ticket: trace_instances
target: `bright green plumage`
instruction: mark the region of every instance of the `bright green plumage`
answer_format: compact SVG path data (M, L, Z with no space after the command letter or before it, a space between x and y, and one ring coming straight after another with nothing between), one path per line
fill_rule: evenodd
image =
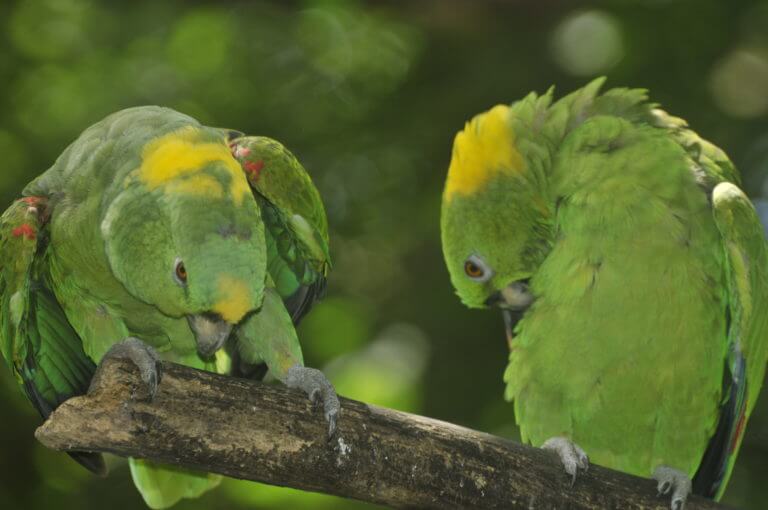
M310 310L314 302L322 297L325 290L326 278L331 266L329 251L328 228L324 207L319 194L307 173L295 157L279 143L266 137L241 137L230 141L233 154L243 167L260 205L266 229L266 240L269 254L268 261L268 271L296 324Z
M138 107L115 113L86 130L51 167L24 190L25 198L11 206L0 219L1 352L43 418L70 396L85 393L99 361L124 339L134 337L157 352L162 359L213 371L229 366L223 346L244 365L264 363L284 383L291 367L304 365L289 311L283 304L266 268L275 264L265 234L262 198L254 193L240 164L235 160L222 130L204 127L191 118L163 107ZM130 460L135 483L151 508L165 508L186 497L196 497L218 484L221 477ZM98 455L72 454L93 471L104 470ZM273 205L277 213L290 206L290 200ZM327 233L324 214L320 205L318 217Z
M722 494L743 435L743 426L756 402L768 355L768 262L762 228L751 204L738 188L739 176L723 152L648 102L644 90L615 89L598 94L603 80L598 80L553 104L551 91L540 97L532 94L509 107L498 107L477 117L457 137L443 201L442 232L446 262L459 297L471 307L501 304L511 324L513 315L521 316L510 334L510 361L504 377L524 441L537 445L554 436L566 436L583 448L593 462L647 477L660 465L670 466L694 478L694 491L713 497Z

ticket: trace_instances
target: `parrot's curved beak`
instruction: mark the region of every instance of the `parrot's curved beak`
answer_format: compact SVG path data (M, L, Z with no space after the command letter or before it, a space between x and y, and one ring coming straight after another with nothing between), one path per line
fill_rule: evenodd
M200 314L188 316L189 325L196 337L198 354L204 358L210 358L222 347L232 332L233 326L219 317L213 314Z
M502 308L502 315L504 322L506 335L508 343L511 345L515 337L514 330L515 326L522 318L526 310L514 310L506 308Z
M526 311L534 301L534 297L529 288L527 279L513 282L489 297L485 303L488 306L498 306L501 310L504 321L506 334L508 342L511 346L515 336L514 331L515 326L524 315Z

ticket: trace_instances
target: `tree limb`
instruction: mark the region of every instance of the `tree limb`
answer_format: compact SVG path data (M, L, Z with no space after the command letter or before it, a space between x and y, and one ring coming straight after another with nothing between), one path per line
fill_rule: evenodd
M111 360L88 396L72 398L59 407L37 431L35 436L49 448L71 451L96 451L141 458L276 485L331 494L401 508L487 508L668 509L668 498L656 496L655 482L593 465L572 487L558 460L550 453L440 421L343 399L338 431L328 442L325 422L302 393L281 387L233 378L166 363L158 393L151 403L141 398L142 387L136 369L127 361ZM690 499L687 509L716 509L725 507L697 497Z

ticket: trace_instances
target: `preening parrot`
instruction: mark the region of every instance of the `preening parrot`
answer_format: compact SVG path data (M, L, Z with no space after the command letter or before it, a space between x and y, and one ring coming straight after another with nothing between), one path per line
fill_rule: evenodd
M768 350L768 259L763 229L753 206L740 188L739 174L724 152L689 129L684 121L669 115L648 101L646 90L618 88L599 93L605 79L599 79L555 102L552 89L542 96L533 93L509 106L499 105L473 118L456 137L442 200L441 230L444 255L453 285L462 302L472 308L500 307L505 320L510 354L503 381L524 441L557 452L572 478L591 461L633 474L657 479L659 491L671 495L673 508L682 508L690 491L717 499L724 491L764 377Z
M332 434L340 407L333 387L319 370L305 368L294 324L321 293L330 264L326 220L321 200L308 175L288 151L272 140L203 126L188 116L162 107L140 107L116 112L89 128L65 150L52 167L27 186L19 199L0 217L0 344L2 354L31 402L44 418L67 398L85 393L104 358L127 357L136 364L151 396L161 383L160 359L207 370L227 372L236 358L239 374L264 363L277 379L320 400ZM196 497L218 484L220 477L130 459L134 482L150 508L167 508L183 498ZM104 463L99 454L75 453L71 456L96 473L104 472Z

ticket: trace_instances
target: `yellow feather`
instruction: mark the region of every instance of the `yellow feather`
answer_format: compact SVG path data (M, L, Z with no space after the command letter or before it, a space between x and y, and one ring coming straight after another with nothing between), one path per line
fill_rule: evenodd
M138 179L151 190L163 187L169 192L205 196L213 198L221 198L225 192L220 183L211 175L203 173L203 168L212 163L221 163L220 168L224 168L231 177L229 193L237 205L241 204L245 196L251 193L245 174L225 143L200 142L200 131L191 125L151 141L144 147L142 163L138 170Z
M204 173L200 173L184 179L173 181L168 184L166 188L168 192L173 193L194 195L205 196L213 198L223 198L225 192L223 187L219 181L212 176Z
M523 159L515 145L515 137L508 120L510 108L505 105L497 105L490 110L475 117L465 125L465 129L457 134L454 143L452 159L449 168L443 199L449 200L456 194L469 195L475 193L497 173L504 172L512 174L522 172L524 168Z
M232 324L236 324L240 322L245 315L254 308L254 304L251 298L248 285L244 282L225 275L219 278L218 287L219 295L225 297L213 306L213 311L219 314L226 321Z

